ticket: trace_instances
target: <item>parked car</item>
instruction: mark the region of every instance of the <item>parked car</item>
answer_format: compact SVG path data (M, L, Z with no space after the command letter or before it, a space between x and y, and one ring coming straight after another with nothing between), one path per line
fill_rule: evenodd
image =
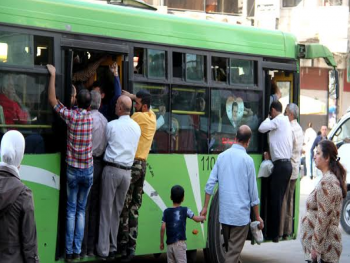
M336 145L338 149L338 156L340 157L340 161L344 167L347 171L347 190L348 190L346 198L344 200L342 209L341 220L341 224L346 233L350 234L350 111L348 111L338 122L329 133L328 138L333 141Z

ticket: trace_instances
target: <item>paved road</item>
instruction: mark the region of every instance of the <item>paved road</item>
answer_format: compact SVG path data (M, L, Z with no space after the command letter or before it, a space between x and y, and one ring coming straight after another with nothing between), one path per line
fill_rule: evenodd
M249 241L246 242L244 249L242 253L242 258L244 263L288 263L305 262L300 242L298 238L297 240L280 242L278 244L272 243L264 243L260 245L251 245ZM301 182L300 216L302 216L305 212L306 205L305 204L307 196L312 190L317 181L304 178ZM350 263L350 235L347 235L342 229L343 251L341 256L340 263ZM156 259L152 256L139 257L135 258L134 263L138 262L139 263L153 262L166 263L166 255L162 254L160 258ZM202 251L198 251L197 259L197 263L205 263Z

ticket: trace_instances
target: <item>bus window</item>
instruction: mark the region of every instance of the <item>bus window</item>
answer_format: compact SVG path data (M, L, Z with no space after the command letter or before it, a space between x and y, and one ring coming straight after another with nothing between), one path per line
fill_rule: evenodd
M169 135L170 131L169 122L169 96L168 87L163 85L149 84L138 83L134 83L133 89L133 93L136 94L140 90L145 89L143 90L148 90L151 94L152 98L151 99L151 108L155 113L157 117L156 129L156 133L154 137L151 149L151 152L156 153L165 153L169 152Z
M5 131L16 129L24 134L26 141L26 153L44 153L50 149L52 149L50 140L48 136L50 135L52 119L52 112L48 105L47 90L48 81L46 76L37 74L20 74L1 71L0 74L0 126L2 135Z
M238 59L230 59L230 83L233 84L244 84L253 85L256 83L255 70L255 65L254 61L250 61Z
M0 62L10 65L26 66L43 65L53 63L53 39L48 37L39 36L35 36L27 34L11 32L4 31L0 31Z
M186 81L201 82L205 82L205 73L204 75L205 67L205 57L202 55L190 54L186 54Z
M220 152L230 147L233 143L239 126L246 124L252 129L252 138L248 150L255 152L259 150L258 135L258 126L262 119L262 111L260 110L262 107L262 92L258 91L247 91L220 89L211 90L211 128L210 132L211 136L209 144L210 152Z
M184 78L183 67L183 53L175 52L174 51L172 55L173 67L173 76L174 78L178 78L182 79Z
M138 75L144 75L144 53L145 53L143 48L139 48L135 47L134 50L134 56L133 60L134 64L134 73Z
M208 119L207 90L202 88L173 87L172 92L171 107L172 111L171 118L171 152L192 153L207 153L208 151L207 135L208 129Z
M148 76L149 78L164 79L166 78L166 53L167 52L159 50L149 49L147 51L147 66Z
M227 58L217 57L212 57L212 63L211 67L212 75L212 80L216 81L217 82L227 83L227 76L228 60Z

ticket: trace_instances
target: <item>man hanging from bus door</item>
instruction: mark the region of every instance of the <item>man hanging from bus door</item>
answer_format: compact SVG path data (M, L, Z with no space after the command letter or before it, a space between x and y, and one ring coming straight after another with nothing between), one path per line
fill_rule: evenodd
M279 242L279 230L281 218L281 211L284 195L292 173L292 169L291 160L293 143L292 140L292 132L290 123L288 117L282 114L282 105L278 100L271 103L269 115L260 125L258 130L262 133L266 133L269 132L269 148L274 167L273 171L269 178L270 180L268 194L268 206L270 210L268 213L268 220L266 220L267 228L267 236L274 242Z
M56 99L55 84L55 79L56 71L55 67L51 65L47 65L50 76L48 92L48 98L49 102L62 119L66 122L68 127L67 132L67 151L66 155L67 171L67 199L66 230L66 261L70 262L75 259L80 259L81 247L84 234L85 220L85 210L87 199L93 180L92 134L92 124L93 120L90 112L86 110L90 107L91 97L89 90L83 89L78 93L77 100L78 108L69 110L60 102Z
M291 161L292 167L292 175L288 184L284 197L282 205L281 214L281 219L279 235L281 237L285 240L289 238L293 231L293 221L294 199L294 194L297 178L298 180L299 172L301 155L303 143L304 138L302 129L297 121L299 113L299 108L295 103L291 103L287 105L285 110L285 114L288 118L290 122L292 131L293 146L292 153Z
M138 145L131 173L131 182L125 201L124 207L121 216L120 228L119 232L121 237L120 244L120 249L122 256L122 262L129 262L134 257L136 248L136 242L138 234L138 210L140 209L142 202L143 187L146 173L146 162L156 130L156 114L150 109L151 99L151 94L145 90L141 90L136 93L136 95L130 93L123 90L123 95L129 96L134 102L135 113L130 117L138 123L141 129L141 136Z

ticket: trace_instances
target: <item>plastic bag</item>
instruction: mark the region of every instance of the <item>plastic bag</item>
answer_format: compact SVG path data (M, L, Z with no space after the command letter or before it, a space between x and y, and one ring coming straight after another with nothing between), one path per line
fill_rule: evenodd
M250 225L251 232L255 241L256 241L256 243L260 245L264 240L262 231L258 228L258 227L260 223L259 221L253 221L255 222L251 222Z

